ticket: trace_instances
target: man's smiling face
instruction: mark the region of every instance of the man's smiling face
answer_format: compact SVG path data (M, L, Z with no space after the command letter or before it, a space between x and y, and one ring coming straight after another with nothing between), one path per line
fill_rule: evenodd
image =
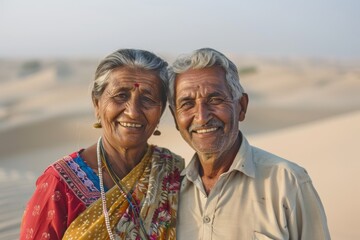
M178 74L175 80L175 107L173 111L178 129L185 140L194 150L200 154L215 155L220 156L231 149L237 139L238 133L238 123L240 119L240 113L242 108L239 99L233 99L229 90L226 84L225 73L221 67L212 67L200 69L191 69L183 73Z

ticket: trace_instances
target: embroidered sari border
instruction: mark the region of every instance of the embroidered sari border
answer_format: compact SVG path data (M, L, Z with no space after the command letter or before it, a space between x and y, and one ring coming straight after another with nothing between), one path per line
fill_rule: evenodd
M99 199L100 195L99 191L87 177L86 174L74 160L71 156L66 156L53 164L53 168L58 172L60 177L64 180L73 193L87 206L88 206L98 199ZM89 180L94 187L86 186L86 182L89 186Z

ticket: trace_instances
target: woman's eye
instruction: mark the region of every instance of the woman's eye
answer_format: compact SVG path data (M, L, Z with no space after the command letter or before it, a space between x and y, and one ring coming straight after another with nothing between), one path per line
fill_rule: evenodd
M143 96L141 99L142 105L145 107L150 107L157 106L161 105L161 104L160 100L154 97L149 97Z
M118 94L114 97L118 100L126 100L128 97L129 96L125 93L120 93Z
M143 96L142 99L143 102L148 103L155 103L156 102L153 98L145 96Z
M154 100L149 97L143 97L143 100L146 102L154 102L152 101Z

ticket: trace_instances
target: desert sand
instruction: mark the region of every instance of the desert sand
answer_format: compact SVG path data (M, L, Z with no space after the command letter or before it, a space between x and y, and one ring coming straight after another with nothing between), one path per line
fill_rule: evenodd
M360 169L359 147L360 123L360 64L356 62L340 62L333 60L240 58L232 56L238 64L242 83L250 98L250 103L245 121L241 123L240 127L252 145L257 146L297 163L307 169L322 200L327 216L332 239L347 240L360 239L360 235L357 230L360 207L357 200L360 196L360 187L357 173ZM52 162L65 155L95 143L102 130L92 129L92 124L95 120L92 110L89 88L97 60L37 61L10 61L0 60L0 164L0 239L18 239L21 216L26 204L34 189L37 176ZM193 152L182 139L176 129L169 111L165 111L159 127L163 135L150 138L150 143L169 148L189 161Z

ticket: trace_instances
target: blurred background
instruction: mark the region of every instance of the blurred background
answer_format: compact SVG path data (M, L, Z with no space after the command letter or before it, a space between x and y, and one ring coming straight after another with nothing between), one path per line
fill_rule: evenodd
M360 2L355 0L317 0L291 1L281 0L225 1L185 0L176 2L161 0L144 0L124 1L118 0L90 1L0 0L0 235L0 239L17 239L23 210L35 187L36 179L48 165L63 156L95 143L101 132L91 127L95 120L90 95L90 87L97 64L103 57L120 48L137 48L152 51L171 63L176 56L203 47L211 47L224 53L237 64L242 84L250 98L249 109L245 121L239 125L252 144L273 152L306 168L311 176L325 207L333 239L360 239L360 235L356 230L360 209L357 199L360 195L357 173L360 169L359 149L360 119ZM166 111L159 126L162 135L151 139L152 143L169 148L189 161L193 153L175 129L171 115Z

